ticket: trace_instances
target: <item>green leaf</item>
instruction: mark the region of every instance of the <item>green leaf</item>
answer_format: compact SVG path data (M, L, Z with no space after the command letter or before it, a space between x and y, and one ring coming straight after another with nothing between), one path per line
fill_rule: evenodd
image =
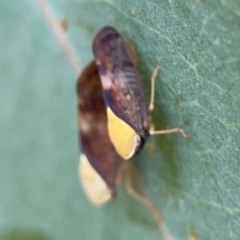
M191 139L183 139L180 134L152 137L148 140L154 144L154 155L150 155L146 148L136 157L134 162L144 179L149 194L161 213L171 236L176 240L189 239L240 239L240 233L240 107L240 1L206 0L155 1L131 0L82 1L52 0L48 3L59 20L66 19L68 23L66 34L69 42L82 67L93 59L91 48L92 40L99 29L105 25L110 25L116 28L130 45L134 45L138 53L140 71L147 99L150 95L150 77L155 66L159 64L162 69L156 80L155 108L152 117L156 129L180 127L191 135ZM150 212L132 199L120 188L116 200L104 208L96 208L88 202L78 182L77 170L79 153L78 144L76 96L75 92L76 76L67 58L40 10L39 1L12 1L2 0L0 4L0 44L1 48L0 61L0 120L1 124L0 145L0 239L82 239L86 240L135 239L163 239Z

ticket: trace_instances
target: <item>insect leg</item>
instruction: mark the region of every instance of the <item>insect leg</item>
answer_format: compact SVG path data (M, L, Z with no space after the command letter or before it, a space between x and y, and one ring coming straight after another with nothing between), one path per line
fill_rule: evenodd
M127 162L124 167L125 167L123 177L123 182L127 191L128 194L139 203L147 208L151 213L158 226L160 232L165 240L174 240L165 224L160 212L158 208L155 203L151 200L148 194L145 184L144 184L140 174L136 168L131 162Z
M154 102L155 86L155 81L157 74L161 69L159 65L157 65L154 69L153 73L151 77L151 92L150 103L148 109L150 111L152 111L154 108Z
M164 130L157 130L157 131L153 129L150 129L149 133L151 134L149 135L167 134L169 134L179 132L184 138L188 138L191 136L182 129L177 127L177 128L168 129Z

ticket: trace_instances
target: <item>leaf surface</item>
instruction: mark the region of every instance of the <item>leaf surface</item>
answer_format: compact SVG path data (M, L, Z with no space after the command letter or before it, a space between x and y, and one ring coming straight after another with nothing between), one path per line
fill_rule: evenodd
M240 238L240 163L240 80L240 3L236 1L213 0L149 1L138 0L86 1L52 0L48 3L59 20L66 19L68 24L66 34L69 42L82 67L92 60L91 43L96 33L103 25L110 25L116 28L130 45L134 45L138 52L139 68L147 100L150 95L150 77L155 65L159 64L162 69L156 80L155 108L152 117L155 128L162 129L180 126L192 136L189 140L184 139L178 134L151 137L148 141L154 143L154 154L149 154L146 148L135 158L135 163L141 173L151 197L158 207L172 236L176 240L189 239L194 236L198 239L216 239L223 240ZM95 208L87 201L78 182L77 171L79 151L78 147L76 102L75 89L76 78L66 57L43 16L36 1L28 1L12 2L4 0L0 2L1 53L0 58L0 117L1 127L0 142L0 239L8 239L39 239L84 239L88 240L133 239L162 239L155 222L148 211L128 196L121 187L116 201L103 208Z

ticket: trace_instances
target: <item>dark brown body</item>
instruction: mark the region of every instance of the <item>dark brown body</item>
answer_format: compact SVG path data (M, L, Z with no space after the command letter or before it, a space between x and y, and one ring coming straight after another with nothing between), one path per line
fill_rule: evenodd
M123 163L121 158L117 154L108 136L106 108L103 96L102 86L95 61L93 61L85 68L78 80L77 85L78 107L80 137L82 146L82 150L93 167L99 174L113 192L120 181L122 166Z

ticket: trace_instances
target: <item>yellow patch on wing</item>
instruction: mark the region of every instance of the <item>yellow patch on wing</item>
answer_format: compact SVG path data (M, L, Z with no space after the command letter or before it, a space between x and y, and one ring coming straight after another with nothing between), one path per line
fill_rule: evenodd
M140 136L126 123L115 115L109 107L107 107L108 125L108 130L109 136L116 150L123 158L127 160L133 156L140 141Z
M93 167L92 167L87 158L86 155L82 154L80 155L79 170L79 177L86 194L91 202L96 205L100 205L104 204L112 198L112 194L111 191L105 182Z

